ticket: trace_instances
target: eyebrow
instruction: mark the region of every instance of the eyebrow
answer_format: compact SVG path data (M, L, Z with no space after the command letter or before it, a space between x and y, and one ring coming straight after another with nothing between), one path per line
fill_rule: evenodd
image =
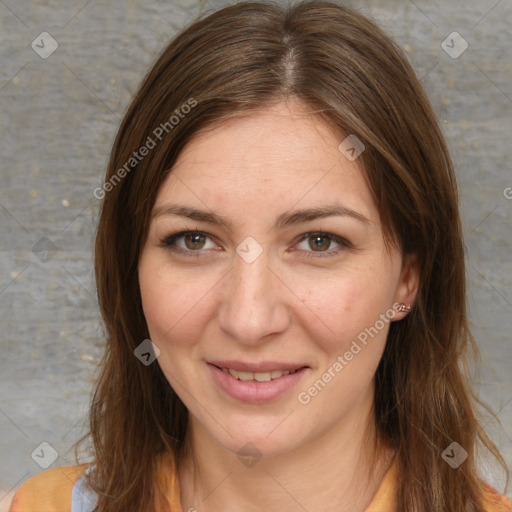
M343 216L355 219L365 224L371 224L370 220L362 214L342 205L336 204L326 206L293 211L284 213L279 216L275 222L274 229L284 228L289 226L332 216ZM194 220L218 225L222 226L231 231L233 230L233 224L225 217L215 213L197 209L189 206L167 204L155 208L152 213L152 219L164 215L174 215L188 218Z

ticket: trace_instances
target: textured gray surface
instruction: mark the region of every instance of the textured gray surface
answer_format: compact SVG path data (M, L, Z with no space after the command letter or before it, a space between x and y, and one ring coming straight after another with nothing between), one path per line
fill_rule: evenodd
M179 1L54 1L0 0L0 22L2 31L0 79L1 180L0 201L0 310L2 358L0 362L0 511L7 507L13 488L29 476L43 470L30 455L41 442L48 442L59 454L53 466L73 463L69 448L82 431L95 367L101 355L102 335L95 296L92 266L92 245L99 203L91 193L101 180L119 122L144 73L173 34L202 10L220 7L224 2ZM432 101L447 137L458 174L467 249L469 296L474 332L485 362L476 384L498 414L504 428L489 420L485 426L499 444L510 466L512 462L512 346L512 174L511 170L512 64L510 57L512 18L512 0L424 2L370 0L351 3L376 19L405 48ZM452 58L440 45L455 30L467 41L468 49L457 58ZM39 53L50 50L51 40L40 33L47 32L59 43L55 52L44 60L31 46L33 40ZM452 54L464 48L453 37L445 43ZM501 479L491 471L487 477L501 487Z

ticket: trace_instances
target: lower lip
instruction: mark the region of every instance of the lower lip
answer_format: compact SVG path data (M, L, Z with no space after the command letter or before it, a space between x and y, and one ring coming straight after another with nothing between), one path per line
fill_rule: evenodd
M284 375L276 379L264 382L239 380L215 366L209 363L208 364L214 379L220 388L228 395L233 398L244 402L253 403L263 403L272 401L293 387L302 379L309 369L305 367L298 370L292 374Z

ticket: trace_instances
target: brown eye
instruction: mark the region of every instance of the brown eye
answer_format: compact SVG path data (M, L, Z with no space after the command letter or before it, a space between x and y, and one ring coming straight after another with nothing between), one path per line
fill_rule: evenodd
M162 246L176 253L189 256L201 256L209 249L219 249L218 244L214 243L211 237L207 233L196 231L182 231L164 238L161 242Z
M329 237L319 235L313 236L309 237L309 247L315 251L320 251L327 250L329 247L332 241Z
M194 250L203 248L205 244L206 237L203 235L195 233L191 233L189 234L184 236L185 246L186 244L187 249Z
M333 234L321 232L311 232L303 235L301 238L297 247L302 253L302 257L307 258L330 257L338 256L347 250L352 250L354 246L346 239Z

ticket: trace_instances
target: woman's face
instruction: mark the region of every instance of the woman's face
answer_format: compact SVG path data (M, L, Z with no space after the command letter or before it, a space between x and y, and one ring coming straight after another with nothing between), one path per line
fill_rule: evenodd
M161 350L157 362L189 411L191 431L209 437L232 452L248 450L251 442L262 455L283 453L306 445L329 433L346 433L366 425L373 402L373 378L384 348L390 322L400 320L405 314L392 310L396 302L413 303L417 278L413 265L403 261L400 252L386 252L379 216L357 159L352 161L338 148L343 139L319 119L302 114L297 104L279 106L232 121L192 140L181 153L173 169L160 188L138 270L144 311L152 342Z

